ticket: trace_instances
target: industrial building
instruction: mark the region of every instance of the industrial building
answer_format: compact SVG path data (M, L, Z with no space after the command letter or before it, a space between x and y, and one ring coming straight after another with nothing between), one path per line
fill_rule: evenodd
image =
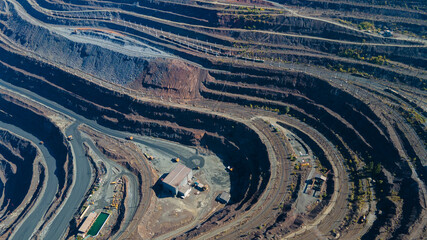
M316 174L315 177L315 178L313 182L313 186L314 184L313 190L317 191L321 191L321 190L323 186L324 182L326 182L327 178L324 176L320 174Z
M191 169L187 167L182 164L177 164L171 171L164 179L163 181L163 185L164 189L170 192L171 194L185 198L190 193L191 189L189 184L193 176L192 171Z
M216 200L221 203L226 204L230 201L231 196L230 194L226 192L222 192L221 194L217 196Z

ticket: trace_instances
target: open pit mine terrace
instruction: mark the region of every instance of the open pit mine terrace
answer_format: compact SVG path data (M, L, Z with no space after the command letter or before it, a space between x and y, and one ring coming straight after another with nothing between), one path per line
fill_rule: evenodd
M427 60L426 35L427 3L422 0L401 1L357 0L295 0L291 1L237 0L127 0L119 1L97 0L0 0L0 239L348 239L424 239L427 234L426 184L427 170Z

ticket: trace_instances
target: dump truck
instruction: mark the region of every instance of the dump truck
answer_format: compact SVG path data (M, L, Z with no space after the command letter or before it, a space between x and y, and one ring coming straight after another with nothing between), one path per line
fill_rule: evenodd
M127 136L126 139L129 140L133 140L133 136Z
M145 153L143 153L145 157L149 160L153 160L154 158L154 157L144 152Z
M174 162L179 162L181 160L178 158L173 159Z
M71 141L72 139L73 141L73 136L71 135L70 134L67 138L67 140Z
M39 144L42 145L45 143L42 141L40 141Z

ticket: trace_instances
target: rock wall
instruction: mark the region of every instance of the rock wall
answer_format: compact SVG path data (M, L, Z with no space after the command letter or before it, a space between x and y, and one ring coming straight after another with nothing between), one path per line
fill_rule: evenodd
M50 61L67 66L73 69L78 69L84 72L102 79L120 84L124 84L133 80L142 73L150 55L145 58L129 56L92 44L75 42L60 35L41 27L35 26L15 15L9 18L6 25L0 25L4 33L13 41L28 50Z
M107 89L47 64L41 63L34 60L6 50L0 47L0 52L14 68L0 64L0 69L4 72L3 79L16 85L27 88L72 110L90 119L96 120L100 124L115 129L129 131L175 141L189 145L198 145L203 144L206 148L222 152L225 161L232 161L244 166L235 171L237 177L232 179L232 190L231 194L234 200L242 205L257 199L264 190L269 178L269 165L267 152L265 147L255 132L244 124L233 120L215 115L198 112L182 108L176 108L154 103L139 101L132 97ZM222 151L228 145L239 153ZM15 67L24 70L20 72L15 71ZM234 181L245 184L237 185ZM210 134L209 138L203 137Z
M1 180L5 186L3 194L0 193L0 200L3 196L4 200L0 207L0 212L3 212L2 216L4 216L11 212L20 205L28 191L30 186L33 173L33 166L37 153L37 149L29 141L22 139L15 135L5 130L0 130L0 164L3 166L0 175L3 176Z
M57 164L57 169L55 172L58 178L59 186L57 196L59 196L68 186L71 182L71 177L72 165L69 160L70 154L70 150L64 136L59 128L51 122L48 118L43 116L42 113L31 110L28 106L13 99L8 96L1 94L0 97L0 120L9 123L13 124L34 135L41 139L55 139L55 141L47 141L46 145L55 159ZM7 71L3 72L7 74Z
M219 25L231 28L243 28L250 25L253 30L273 30L276 32L281 32L299 34L311 36L316 36L324 38L342 40L355 41L360 42L364 41L371 42L379 42L383 41L390 42L403 42L393 39L385 39L360 32L334 24L325 21L321 21L312 19L293 16L289 16L279 15L274 17L266 15L257 16L255 15L221 15L219 21Z

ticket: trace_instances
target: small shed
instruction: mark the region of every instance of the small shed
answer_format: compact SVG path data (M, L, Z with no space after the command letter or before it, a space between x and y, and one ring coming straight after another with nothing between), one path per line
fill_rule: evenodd
M231 196L230 194L226 192L223 192L217 196L216 200L221 203L226 204L230 201Z

